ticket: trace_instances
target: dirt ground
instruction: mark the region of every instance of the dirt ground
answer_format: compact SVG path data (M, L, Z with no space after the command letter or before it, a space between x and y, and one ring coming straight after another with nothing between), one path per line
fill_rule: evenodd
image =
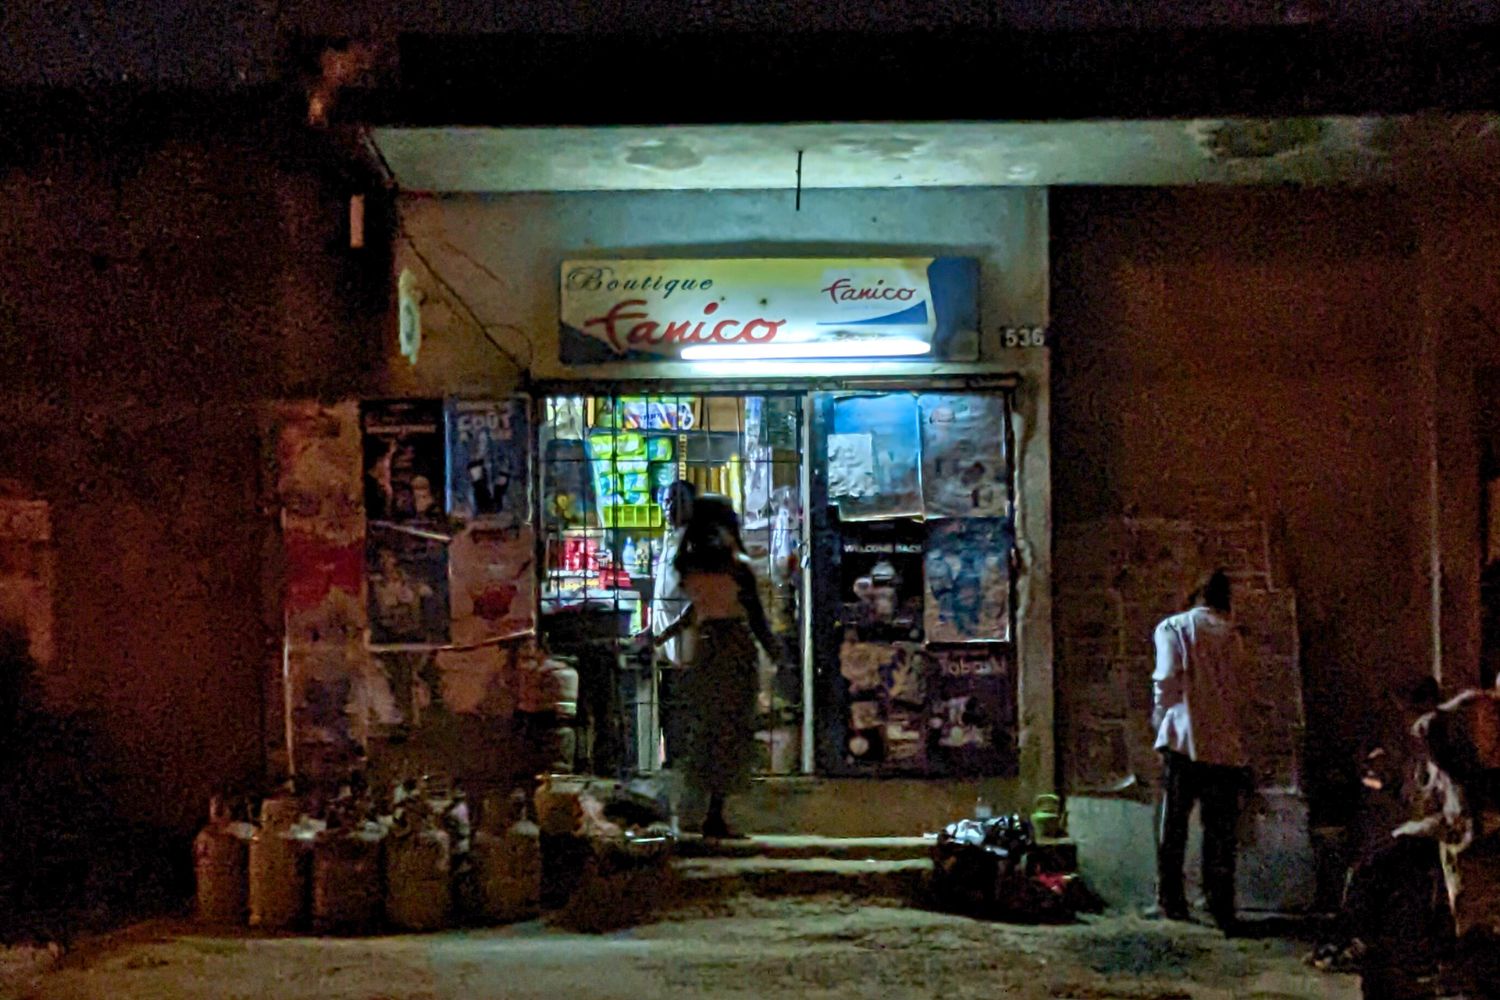
M1235 998L1340 1000L1359 996L1355 978L1318 973L1300 965L1304 944L1278 937L1228 941L1207 928L1149 923L1134 917L1108 916L1068 926L1033 927L989 923L951 915L825 898L792 900L745 900L597 937L565 932L537 922L493 930L354 939L210 935L184 924L148 923L77 947L50 971L19 976L0 992L17 1000L268 1000L458 1000L462 998L522 998L803 997L1077 998L1081 1000Z

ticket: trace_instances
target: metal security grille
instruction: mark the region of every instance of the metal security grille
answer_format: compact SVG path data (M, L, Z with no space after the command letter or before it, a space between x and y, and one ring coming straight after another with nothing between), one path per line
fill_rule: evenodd
M544 633L554 648L572 643L595 653L590 665L580 656L580 768L603 774L653 771L670 763L680 748L684 707L678 703L676 676L688 654L678 645L676 661L637 662L624 655L619 640L666 620L679 611L674 594L662 588L674 530L668 494L676 481L728 497L741 518L743 539L757 574L771 627L785 648L779 658L762 660L757 736L763 749L761 772L772 774L800 773L803 722L802 575L805 571L802 446L804 413L801 394L642 394L614 391L544 398L538 437L542 508L541 612Z

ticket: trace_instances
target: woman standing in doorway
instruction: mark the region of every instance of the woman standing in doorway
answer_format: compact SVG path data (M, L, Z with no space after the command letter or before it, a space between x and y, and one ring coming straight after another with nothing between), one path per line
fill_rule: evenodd
M659 642L669 640L688 626L696 631L691 663L683 678L687 744L684 765L685 780L708 797L708 809L702 832L706 838L732 837L723 813L725 798L748 784L755 758L755 717L759 684L756 641L775 659L776 644L759 598L757 582L741 539L738 519L728 498L710 494L697 498L682 537L675 563L688 604L681 614L655 637Z

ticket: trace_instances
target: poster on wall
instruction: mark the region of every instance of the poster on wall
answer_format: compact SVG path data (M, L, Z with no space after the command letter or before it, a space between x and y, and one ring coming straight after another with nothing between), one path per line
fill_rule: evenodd
M363 479L366 516L369 521L402 522L434 522L443 518L446 475L443 409L439 400L387 400L366 402L360 407L363 436Z
M840 668L848 690L845 751L847 764L915 771L925 767L923 718L926 700L924 654L919 645L903 643L870 643L850 640L840 650Z
M527 458L531 445L530 424L526 402L520 398L494 401L449 400L445 408L449 454L448 511L457 518L511 527L525 522L529 516Z
M1017 685L1011 662L1003 646L973 646L927 650L927 685L928 699L926 751L932 769L945 772L1008 775L1017 773Z
M1001 518L1009 516L1008 469L1005 452L1006 403L999 394L927 394L919 397L924 504L926 517L982 517Z
M915 396L905 393L840 397L834 401L832 426L828 439L828 496L839 508L841 518L846 521L922 516L918 409Z
M1013 532L1008 522L997 519L958 519L929 523L925 565L925 638L930 642L1004 641L1010 638L1010 562Z
M466 645L515 634L534 627L533 608L535 604L534 535L528 527L491 527L474 524L456 535L449 546L450 593L453 643Z
M842 524L840 541L841 598L845 611L845 624L853 627L860 640L921 640L924 626L923 602L924 588L923 558L926 536L925 526L913 520L890 520Z
M364 513L361 506L361 439L358 408L353 401L330 406L309 402L286 402L276 405L274 416L276 494L287 523L297 530L332 541L357 542L364 536Z
M448 594L448 556L446 540L432 534L390 526L372 524L366 554L367 563L370 642L375 645L439 645L448 643L450 638L450 616Z

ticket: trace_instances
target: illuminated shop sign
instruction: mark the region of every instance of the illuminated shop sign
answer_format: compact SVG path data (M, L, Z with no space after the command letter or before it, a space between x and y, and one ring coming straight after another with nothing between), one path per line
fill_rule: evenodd
M622 362L880 358L914 360L973 360L977 353L978 305L978 262L967 258L640 260L565 260L561 270L561 360L568 365Z

